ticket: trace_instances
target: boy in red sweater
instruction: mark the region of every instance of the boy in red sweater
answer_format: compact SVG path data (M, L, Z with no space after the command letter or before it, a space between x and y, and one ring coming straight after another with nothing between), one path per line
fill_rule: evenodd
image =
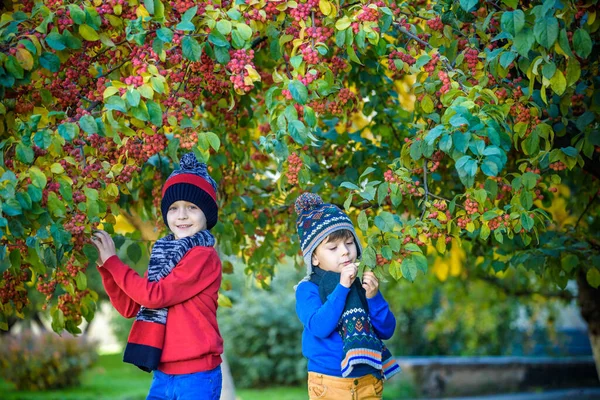
M99 271L106 291L115 309L126 318L137 316L130 333L124 355L124 361L131 363L148 372L155 371L147 399L219 399L222 385L221 362L223 343L216 320L217 302L222 275L221 262L214 247L215 241L210 229L217 223L218 207L216 200L216 184L207 171L206 165L198 162L192 152L182 156L179 169L170 175L162 189L161 209L164 221L172 233L158 240L153 247L147 273L142 277L118 258L112 238L105 231L98 231L91 238L99 253Z

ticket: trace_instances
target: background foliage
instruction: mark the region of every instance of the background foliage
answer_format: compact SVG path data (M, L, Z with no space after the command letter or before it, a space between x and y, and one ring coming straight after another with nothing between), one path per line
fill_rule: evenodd
M155 222L162 231L158 208L160 185L182 152L191 150L208 163L220 186L221 223L215 228L223 254L240 256L258 281L267 281L282 257L298 254L291 204L301 191L312 190L345 208L356 221L367 245L361 264L384 276L411 281L429 270L429 260L461 246L484 261L470 264L462 276L466 281L480 276L501 283L505 271L523 267L563 290L571 278L590 289L600 285L598 224L599 156L598 2L538 1L335 1L324 0L182 1L24 1L5 2L0 24L0 226L3 235L0 244L0 326L5 329L36 305L51 312L54 330L77 332L83 319L92 320L99 294L90 285L86 268L97 256L87 237L100 225L112 234L118 214ZM597 306L582 308L594 335L600 335ZM139 262L148 241L126 247L129 259ZM36 291L43 296L42 304L30 302Z
M78 385L82 373L92 366L98 357L94 343L84 338L60 337L50 332L40 335L34 334L30 331L26 331L15 336L4 335L0 340L0 373L2 378L15 384L17 390L40 391L64 388Z

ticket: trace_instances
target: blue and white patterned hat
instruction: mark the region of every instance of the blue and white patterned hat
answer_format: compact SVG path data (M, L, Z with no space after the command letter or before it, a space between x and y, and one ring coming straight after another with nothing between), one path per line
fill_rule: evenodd
M319 244L333 232L341 230L348 230L353 234L357 249L357 257L359 258L362 252L362 248L351 220L341 209L332 204L324 203L319 195L311 193L304 193L298 197L295 203L295 209L298 216L296 224L301 247L307 270L307 277L312 274L312 254Z

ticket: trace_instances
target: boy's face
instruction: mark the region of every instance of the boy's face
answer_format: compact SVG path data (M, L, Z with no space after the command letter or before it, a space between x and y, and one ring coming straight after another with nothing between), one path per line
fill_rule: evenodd
M191 202L181 200L173 203L169 208L167 214L167 220L169 229L172 231L176 239L192 236L198 232L204 230L206 230L207 226L206 216L200 208Z
M336 240L329 240L329 237L325 238L318 246L313 253L312 258L312 264L326 271L330 271L340 273L345 266L356 261L357 253L356 244L352 235L345 238L340 238Z

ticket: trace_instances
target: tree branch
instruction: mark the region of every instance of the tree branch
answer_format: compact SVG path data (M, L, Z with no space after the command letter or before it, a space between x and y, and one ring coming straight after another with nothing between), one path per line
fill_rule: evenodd
M600 192L600 191L596 191L595 195L593 197L589 202L584 210L579 217L575 226L575 228L576 230L578 226L583 217L591 207L595 201L597 199Z

